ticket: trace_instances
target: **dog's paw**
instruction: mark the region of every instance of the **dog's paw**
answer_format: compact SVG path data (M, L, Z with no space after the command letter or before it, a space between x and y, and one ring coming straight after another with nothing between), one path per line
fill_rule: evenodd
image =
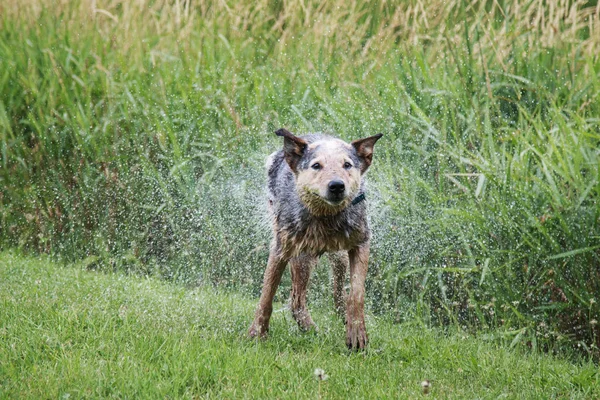
M299 329L303 332L308 333L317 333L318 331L318 326L311 320L309 321L298 322Z
M317 332L318 328L312 319L308 311L303 310L303 311L292 312L292 314L297 323L300 330L304 332Z
M251 338L259 338L263 339L267 337L267 331L266 329L262 329L257 325L253 323L250 327L248 331L248 337Z
M365 326L364 320L358 320L350 321L350 319L347 323L347 332L346 341L347 347L351 350L362 350L366 349L368 342L368 338Z
M336 315L344 324L345 325L347 321L346 312L346 310L344 309L336 309L335 312Z

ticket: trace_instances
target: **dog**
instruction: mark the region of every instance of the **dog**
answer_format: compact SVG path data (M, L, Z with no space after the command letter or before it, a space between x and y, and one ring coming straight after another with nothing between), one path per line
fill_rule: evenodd
M370 249L370 231L368 226L363 177L372 162L374 145L384 135L380 134L347 143L338 138L321 134L314 134L298 137L283 128L274 133L284 138L283 149L272 154L267 160L269 212L272 218L273 235L268 262L264 276L262 291L254 320L248 331L249 337L266 337L273 308L272 301L286 266L289 262L292 279L291 304L292 315L302 330L317 329L306 306L306 293L311 270L316 264L319 257L327 252L333 271L333 293L336 310L346 318L346 344L351 350L365 349L368 341L364 318L365 283ZM344 288L345 273L350 270L350 287L348 294Z

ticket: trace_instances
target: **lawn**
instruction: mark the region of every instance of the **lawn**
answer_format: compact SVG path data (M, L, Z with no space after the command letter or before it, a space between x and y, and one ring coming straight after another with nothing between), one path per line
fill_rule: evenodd
M219 292L209 287L192 288L152 278L87 270L83 264L64 264L49 259L20 256L13 252L2 252L0 256L0 398L371 398L417 398L424 396L421 381L431 381L430 398L600 398L600 370L593 363L573 357L561 358L499 340L491 340L494 334L475 336L456 331L448 333L410 323L394 324L367 311L371 345L365 353L350 353L345 349L343 324L327 308L316 308L314 316L321 329L318 334L303 334L295 327L288 310L277 304L270 337L264 341L248 340L245 335L256 300L236 294ZM329 378L320 382L313 374L316 368L323 369Z

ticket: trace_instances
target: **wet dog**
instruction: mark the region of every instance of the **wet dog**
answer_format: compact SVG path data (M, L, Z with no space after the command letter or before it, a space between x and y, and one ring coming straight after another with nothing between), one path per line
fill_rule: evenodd
M321 255L328 253L333 270L333 288L335 308L346 317L346 344L351 349L365 349L368 340L364 318L365 281L368 266L370 233L367 221L363 176L372 163L374 144L381 138L381 134L347 143L331 136L316 134L299 137L284 129L280 129L275 133L284 138L283 150L273 153L267 160L269 207L272 218L273 237L260 300L249 333L251 337L266 337L273 306L272 302L286 265L290 264L292 280L291 307L293 316L302 330L316 329L306 305L306 293L311 270ZM348 294L344 288L345 273L350 270L350 287Z

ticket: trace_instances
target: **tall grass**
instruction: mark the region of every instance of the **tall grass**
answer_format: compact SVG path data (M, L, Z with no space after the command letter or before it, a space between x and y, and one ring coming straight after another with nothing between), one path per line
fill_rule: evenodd
M264 157L280 145L271 132L282 125L298 132L325 130L349 139L379 132L386 133L370 175L374 236L374 251L369 284L373 310L432 323L455 323L468 329L495 327L518 343L549 348L564 341L597 355L600 342L598 294L600 290L599 163L600 150L599 7L594 1L476 1L316 2L70 1L53 2L8 0L0 3L0 239L2 244L87 260L90 266L118 268L190 281L258 291L269 237L261 203ZM317 282L325 283L328 277L317 271Z

